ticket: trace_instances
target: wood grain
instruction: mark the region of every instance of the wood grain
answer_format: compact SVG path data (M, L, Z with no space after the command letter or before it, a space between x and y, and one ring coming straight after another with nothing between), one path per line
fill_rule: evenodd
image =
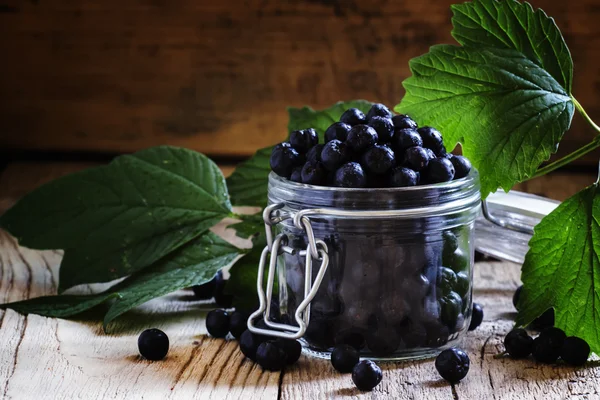
M164 143L188 147L214 155L246 156L261 148L281 140L286 135L287 117L285 106L326 107L341 99L363 98L395 106L404 94L401 81L409 75L408 60L423 53L434 43L452 43L449 5L457 0L396 1L392 0L310 0L288 1L269 0L177 1L147 0L88 2L81 0L31 1L5 0L0 10L0 128L0 148L9 149L78 150L124 152ZM600 118L600 81L597 66L600 61L600 9L594 0L570 2L535 0L534 5L548 11L563 31L575 61L574 94L596 120ZM578 117L561 148L562 154L590 141L593 133ZM589 163L597 160L599 152L585 158Z

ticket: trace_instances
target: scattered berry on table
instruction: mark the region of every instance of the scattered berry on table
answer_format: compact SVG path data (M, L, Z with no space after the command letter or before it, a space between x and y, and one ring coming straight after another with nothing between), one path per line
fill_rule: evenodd
M417 123L408 116L404 115L397 115L393 117L392 116L392 121L396 130L403 129L417 129L418 126Z
M394 149L399 152L407 149L411 147L423 147L423 142L421 136L413 129L405 129L396 130L393 140Z
M324 146L324 144L318 144L314 146L308 151L308 152L306 156L306 162L311 162L313 163L322 161L321 156L322 151Z
M359 361L359 354L358 350L353 347L345 344L337 345L331 353L331 362L333 366L338 372L345 373L350 373Z
M523 285L522 285L518 287L515 292L512 299L513 306L514 306L516 310L520 310L519 309L518 305L522 289L523 289Z
M571 336L564 339L563 345L561 351L560 358L566 363L573 366L580 366L584 365L588 358L590 353L590 347L586 341L577 337Z
M342 165L350 161L351 157L351 151L349 147L344 143L339 140L335 139L325 144L321 153L321 159L325 167L330 171L335 171Z
M326 143L336 139L344 142L347 138L348 133L352 127L346 123L340 122L335 122L327 128L324 135Z
M162 360L167 354L169 349L169 340L167 335L162 331L155 328L145 330L141 333L138 339L138 347L140 354L145 358L154 361Z
M327 177L327 172L324 166L321 162L314 162L316 163L306 162L301 171L302 183L314 185L323 185Z
M430 149L438 156L442 156L446 154L441 133L435 129L431 127L426 126L424 127L418 128L417 132L419 133L423 141L423 146Z
M549 364L556 362L561 353L561 351L566 335L561 329L552 327L553 328L548 328L542 331L538 337L533 341L532 354L536 361Z
M216 304L220 307L224 308L228 308L232 307L233 300L233 296L225 293L225 286L227 281L224 278L222 270L219 270L216 276L216 285L215 292L214 296Z
M230 316L225 310L218 309L210 311L207 315L206 320L206 327L208 332L211 336L219 338L223 338L229 333L230 329Z
M249 330L245 330L241 335L239 339L239 343L240 349L245 356L252 360L256 360L256 352L259 346L264 340L262 336L254 334Z
M365 150L376 143L378 140L378 136L376 131L371 127L367 125L360 124L352 127L348 135L346 142L354 152L359 153Z
M370 391L381 382L382 378L382 372L380 368L372 361L368 360L363 360L356 364L352 371L352 379L357 388L362 391Z
M307 129L292 131L290 135L290 141L291 146L301 153L305 153L318 143L318 137L317 132L312 128Z
M367 171L376 174L383 174L393 167L396 161L394 152L388 147L384 145L374 145L365 152L362 157L361 164Z
M335 173L334 182L334 186L339 187L355 188L359 188L366 187L366 176L364 171L359 163L354 162L350 162L341 166Z
M449 159L454 167L455 170L454 179L459 179L467 176L470 172L472 167L470 161L466 158L462 156L456 155L458 156L453 156Z
M217 277L216 276L209 281L201 285L196 285L192 286L192 289L196 298L200 300L205 300L213 298L215 293Z
M374 129L377 133L379 143L386 143L391 141L394 135L394 126L391 120L392 119L376 116L369 120L368 125Z
M483 309L478 303L473 303L472 313L471 316L471 321L468 330L471 331L476 329L482 323L484 314Z
M340 122L346 123L347 124L353 126L361 124L365 124L367 122L365 114L361 111L355 108L350 108L343 113L340 118Z
M507 334L504 340L504 345L507 353L513 358L518 359L527 357L532 352L533 344L533 340L527 333L524 329L519 328L511 331Z
M276 345L275 341L270 340L260 344L256 351L256 362L262 367L267 370L272 371L278 371L282 370L286 363L286 353L280 347Z
M296 340L279 338L274 341L276 346L283 350L286 356L286 364L290 365L296 363L301 356L302 348L301 344Z
M389 181L389 187L402 187L415 186L418 184L419 178L418 173L411 169L403 167L397 167L391 170Z
M236 310L231 314L230 319L230 333L238 340L246 329L247 331L247 323L249 316L249 314L243 311Z
M438 355L435 361L435 366L441 377L450 383L455 384L462 380L468 373L470 365L470 361L468 355L462 350L455 348L451 348L443 351Z
M428 153L423 148L418 146L414 146L407 149L404 153L403 161L404 165L416 171L420 171L425 170L430 162Z
M372 121L370 120L374 117L380 117L388 119L392 119L392 113L389 109L388 107L383 104L379 103L374 103L371 107L366 116L367 121Z
M303 160L303 159L298 151L291 147L277 147L273 149L270 159L270 165L272 170L278 175L284 177L289 178L292 172L293 168L301 165Z
M445 158L436 158L432 160L429 160L427 170L427 177L428 183L438 183L445 182L453 180L455 172L454 166L451 161Z

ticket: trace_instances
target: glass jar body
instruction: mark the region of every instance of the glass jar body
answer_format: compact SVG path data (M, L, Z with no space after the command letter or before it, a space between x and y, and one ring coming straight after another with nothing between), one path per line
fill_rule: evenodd
M329 259L327 270L310 307L310 320L302 341L307 350L315 355L326 357L336 344L349 344L359 349L362 357L393 360L429 357L454 343L468 327L472 306L473 229L479 206L477 174L473 174L461 183L453 183L452 188L435 185L405 189L338 190L330 188L319 189L305 185L296 184L271 176L269 186L269 204L284 203L282 214L292 215L298 211L318 207L323 213L309 217L315 237L326 242ZM279 254L277 266L278 295L274 297L280 313L274 317L290 322L294 320L294 314L305 293L305 254ZM306 232L296 227L290 218L275 225L276 233L286 234L289 247L306 250L308 244ZM369 211L372 216L328 215L328 210ZM312 277L316 276L321 263L314 261ZM405 210L416 210L407 216Z

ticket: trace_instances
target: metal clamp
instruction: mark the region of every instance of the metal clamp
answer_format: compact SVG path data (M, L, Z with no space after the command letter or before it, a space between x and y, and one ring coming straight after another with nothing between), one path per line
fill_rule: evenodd
M529 225L500 218L496 216L491 214L486 200L482 200L482 212L486 220L500 227L518 232L527 234L532 235L534 234L534 228Z
M265 208L263 214L267 243L261 254L258 268L257 289L259 300L259 308L250 317L247 325L249 330L254 333L289 339L297 339L303 336L308 326L310 319L310 303L316 295L327 269L329 262L328 249L326 244L322 240L316 239L309 218L304 216L294 221L295 225L306 232L308 240L307 248L298 253L306 258L305 265L304 300L298 306L294 316L297 326L270 321L271 303L278 255L282 253L295 254L296 250L288 246L288 237L284 234L280 234L273 238L272 226L292 217L291 215L281 214L279 210L283 208L284 204L275 204ZM321 265L315 278L312 282L312 268L313 258L321 261ZM266 294L263 286L264 272L266 261L270 254ZM262 317L266 326L272 329L259 328L255 324L255 320Z

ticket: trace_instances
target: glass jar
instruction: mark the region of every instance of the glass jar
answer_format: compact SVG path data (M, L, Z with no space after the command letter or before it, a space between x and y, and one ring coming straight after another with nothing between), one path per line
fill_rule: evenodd
M264 320L268 327L258 328L250 322L251 329L259 333L285 337L299 337L307 351L313 355L327 357L335 345L345 343L360 349L361 357L392 360L430 357L450 346L468 329L472 306L472 271L474 255L474 222L480 210L479 178L474 170L467 177L446 183L402 188L358 189L322 187L295 183L270 173L268 190L269 206L264 215L277 236L276 254L269 265L275 270L267 283L266 299L259 279L259 293L261 308L253 317L266 313ZM259 274L263 272L269 248L265 250Z

